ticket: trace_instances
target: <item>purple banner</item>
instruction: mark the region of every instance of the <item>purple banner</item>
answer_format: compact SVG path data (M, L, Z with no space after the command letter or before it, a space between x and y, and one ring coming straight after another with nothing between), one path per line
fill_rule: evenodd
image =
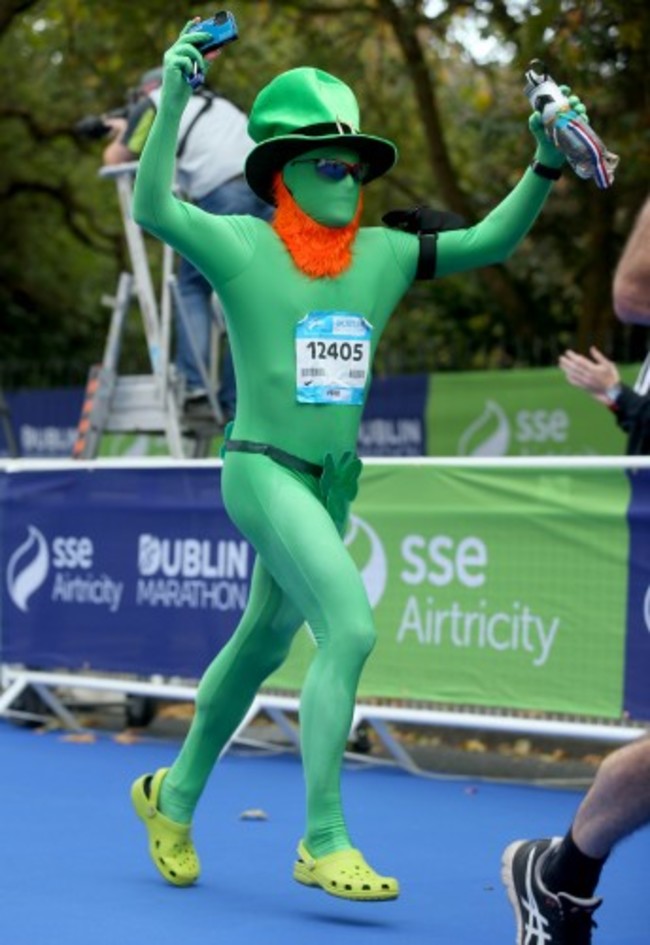
M5 398L9 413L9 418L20 457L25 458L70 458L76 437L77 427L80 416L84 393L83 388L63 388L47 390L29 390L5 393ZM5 429L0 426L0 456L11 455Z
M631 718L639 720L650 720L650 469L631 470L629 474L632 492L628 515L630 534L628 604L627 621L624 708Z
M429 386L428 374L373 378L363 416L358 439L358 451L361 456L419 456L427 454L425 415Z
M246 604L254 552L231 523L222 505L219 469L81 469L77 471L18 473L3 477L5 493L3 537L4 577L2 595L2 660L8 663L23 663L33 668L64 668L197 678L231 635Z
M358 449L361 456L418 456L427 454L425 413L429 387L428 374L373 378L359 432ZM69 458L75 441L84 393L84 388L18 391L5 394L11 424L21 458ZM0 457L10 455L3 426L0 424Z

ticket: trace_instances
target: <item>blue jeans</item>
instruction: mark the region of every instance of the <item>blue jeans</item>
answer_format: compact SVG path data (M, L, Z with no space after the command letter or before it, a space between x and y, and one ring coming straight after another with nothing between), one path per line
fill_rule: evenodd
M181 258L178 277L178 289L196 348L207 371L209 363L211 326L214 317L212 306L212 287L202 274L185 259ZM256 196L243 178L236 178L223 184L193 203L205 211L217 215L238 215L247 214L269 220L274 209ZM197 365L184 323L176 313L176 368L185 378L187 391L205 387ZM226 349L220 371L220 388L217 394L222 409L229 415L234 415L236 398L235 381L230 353Z

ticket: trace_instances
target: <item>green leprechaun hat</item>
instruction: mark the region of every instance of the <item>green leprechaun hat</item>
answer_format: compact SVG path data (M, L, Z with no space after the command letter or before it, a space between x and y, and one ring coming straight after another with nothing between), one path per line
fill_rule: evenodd
M353 92L345 83L329 73L310 67L299 67L280 74L261 90L254 103L249 117L248 132L256 145L248 155L245 166L245 175L252 190L265 201L273 204L272 187L273 177L287 162L310 150L332 144L348 147L356 152L369 169L365 183L386 173L396 162L398 154L395 144L385 139L361 133L359 129L359 107Z

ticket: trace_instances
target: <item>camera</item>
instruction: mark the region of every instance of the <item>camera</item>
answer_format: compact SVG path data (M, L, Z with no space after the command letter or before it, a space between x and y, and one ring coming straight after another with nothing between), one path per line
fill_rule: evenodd
M109 134L111 130L110 126L106 124L102 117L93 115L89 115L84 117L75 124L74 129L76 135L82 138L86 138L92 140L100 140ZM121 107L105 113L105 117L110 117L123 118L127 117L128 111L128 107Z
M216 50L238 39L238 30L234 15L228 11L219 11L210 18L202 21L191 26L188 32L205 32L210 33L211 39L196 47L203 54Z

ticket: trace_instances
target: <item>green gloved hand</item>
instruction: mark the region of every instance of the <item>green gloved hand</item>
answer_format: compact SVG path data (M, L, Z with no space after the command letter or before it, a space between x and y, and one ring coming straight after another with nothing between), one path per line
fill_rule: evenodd
M529 119L529 127L537 142L537 148L535 154L535 160L548 167L561 168L566 161L565 156L554 144L548 135L539 112L534 111ZM561 90L568 99L571 108L584 122L589 123L586 108L579 98L570 94L571 89L567 86L560 86Z
M344 530L350 505L356 497L358 490L358 482L362 469L362 462L352 451L345 451L340 456L336 457L329 453L324 457L323 471L320 481L320 491L328 510L341 535Z
M163 56L163 79L161 105L172 107L183 110L192 94L193 90L188 80L197 72L207 73L208 63L197 47L211 40L211 35L206 32L187 32L201 18L196 18L187 22L178 38Z

